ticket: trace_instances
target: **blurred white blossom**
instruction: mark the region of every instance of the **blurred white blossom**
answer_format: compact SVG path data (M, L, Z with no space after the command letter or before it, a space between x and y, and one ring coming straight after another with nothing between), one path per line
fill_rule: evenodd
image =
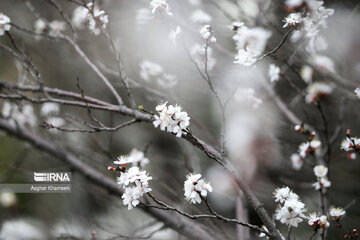
M66 26L65 22L57 20L53 20L55 21L50 22L49 27L50 27L50 31L49 33L50 35L55 37L59 35L60 33L61 35L61 32L65 31L66 27Z
M181 36L182 32L182 30L180 26L177 26L175 30L171 29L173 30L170 31L169 38L173 43L175 45L176 45L177 39Z
M59 113L60 109L60 108L59 104L51 102L46 102L48 103L44 103L41 108L41 114L42 116L55 115Z
M275 82L279 80L280 76L280 68L274 64L270 64L269 66L269 70L268 72L270 80L270 82Z
M333 92L334 86L335 85L323 82L316 82L311 84L306 88L307 92L306 99L305 99L307 103L315 103L319 101L320 99L329 95Z
M206 24L211 22L212 21L212 17L208 14L202 10L200 9L196 9L191 15L190 19L195 23Z
M1 206L6 208L14 206L17 202L17 198L15 193L8 191L10 192L4 192L0 193L0 204Z
M245 88L238 88L234 95L235 100L241 103L245 103L249 105L254 108L259 108L263 103L262 99L255 96L255 90L252 88L243 89Z
M292 153L290 160L291 158L291 161L293 169L298 170L300 170L302 168L303 164L303 160L299 154L294 153L293 155Z
M80 6L76 8L75 8L73 12L72 19L72 24L73 24L75 28L81 29L85 27L84 26L88 19L88 16L89 12L87 8Z
M157 16L164 16L169 15L167 16L172 16L173 14L170 7L166 1L167 0L153 0L150 2L150 6L152 9L152 13Z

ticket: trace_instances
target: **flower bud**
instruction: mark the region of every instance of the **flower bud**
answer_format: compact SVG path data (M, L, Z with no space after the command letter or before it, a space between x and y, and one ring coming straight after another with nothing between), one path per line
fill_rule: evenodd
M116 168L112 167L113 166L108 166L108 170L111 171L116 171Z

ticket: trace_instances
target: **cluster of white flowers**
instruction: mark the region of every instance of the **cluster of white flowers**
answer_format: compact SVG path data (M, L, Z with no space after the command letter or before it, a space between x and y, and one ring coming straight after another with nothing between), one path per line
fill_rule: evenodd
M194 23L206 24L211 22L212 21L212 17L208 14L202 10L200 9L196 9L192 14L190 18Z
M43 117L46 117L45 123L46 121L46 123L55 127L60 127L65 125L65 122L63 118L59 117L60 108L59 104L50 102L43 104L40 112ZM56 129L50 129L53 133L57 133Z
M291 38L292 41L295 42L304 37L308 40L308 44L306 49L309 53L314 54L319 51L327 49L327 43L324 37L319 34L321 30L327 26L326 20L329 16L333 15L334 11L333 9L325 8L324 5L324 1L311 0L306 2L309 10L305 18L301 18L301 13L292 13L292 18L289 18L289 25L296 23L303 22L303 27L299 30L295 30ZM298 6L302 5L297 3L292 6L296 5Z
M318 213L314 212L315 213L311 213L308 218L308 222L309 226L311 226L317 229L323 228L327 228L331 225L330 224L327 219L327 216L323 215L321 216L320 217Z
M89 25L89 29L93 34L98 35L101 33L101 28L106 28L109 20L108 21L108 16L105 12L105 11L100 9L96 6L93 7L91 2L87 6L90 10L92 7L93 11L93 15L89 13L87 16L88 16Z
M322 82L317 82L310 84L307 88L307 94L305 99L307 103L317 103L320 99L329 95L333 92L334 88L334 84Z
M186 198L186 200L193 204L200 203L201 203L201 196L206 197L208 192L212 192L213 189L211 185L203 179L201 179L201 175L199 174L190 174L185 178L187 178L185 182L184 183L184 194Z
M290 156L292 157L290 157L293 169L298 170L300 170L302 167L304 162L303 161L302 157L298 154L295 153Z
M192 58L196 63L199 67L200 69L204 69L205 67L205 63L206 59L205 52L206 45L195 44L190 50L190 54ZM209 47L207 49L207 68L208 70L212 70L214 67L216 63L216 59L212 57L212 49L213 48Z
M0 36L4 35L5 31L9 31L11 28L11 24L10 26L11 21L10 18L2 13L0 13Z
M144 194L153 190L149 186L148 181L152 179L145 170L140 170L138 167L134 166L124 171L120 171L120 177L117 178L117 184L125 190L122 196L123 200L123 204L128 206L128 210L130 210L137 206L140 203L139 198ZM119 162L125 161L126 158L116 161L115 160L114 164L119 164Z
M259 108L263 103L262 99L257 97L256 98L255 91L253 88L240 88L238 89L237 89L234 95L235 100L240 103L244 103L252 107L253 108Z
M13 125L14 126L16 126L16 123L20 125L20 126L24 126L35 127L37 123L37 118L35 114L34 113L32 105L28 104L27 104L20 106L19 106L14 103L10 103L12 102L5 101L3 104L2 111L2 115L3 117L8 119L9 123Z
M214 44L216 43L216 39L213 35L212 29L210 25L204 25L200 30L200 34L202 37L203 38L207 40L209 44Z
M235 22L229 27L236 33L233 37L233 39L236 43L237 53L235 57L235 63L245 66L250 66L255 63L258 56L265 50L266 44L268 40L272 35L270 31L258 27L254 28L250 28L246 27L243 23L239 22Z
M275 82L279 80L280 76L280 67L279 67L274 64L270 64L269 67L268 76L269 74L270 82Z
M274 193L275 201L280 203L277 210L276 211L276 219L280 221L280 222L289 226L297 227L299 223L303 221L303 218L306 218L304 214L302 213L306 212L305 205L301 201L298 195L292 192L289 188L290 187L284 187L282 188L277 188Z
M323 165L316 165L313 170L316 177L317 177L318 181L316 182L312 185L315 189L316 190L320 190L324 188L327 188L331 186L331 182L327 179L328 168Z
M338 221L345 215L346 211L344 209L340 208L332 208L330 211L330 215L333 220Z
M356 149L354 148L359 149L360 147L360 139L356 137L352 137L350 138L346 137L341 143L341 149L347 152ZM354 145L355 143L355 147Z
M177 39L181 36L182 32L182 30L180 26L177 26L175 30L171 30L169 35L169 39L172 41L175 46L177 42Z
M73 24L75 28L82 29L83 29L88 19L88 16L89 12L87 8L79 6L80 7L75 8L72 15L72 24Z
M109 19L108 21L108 16L105 11L100 9L99 7L95 5L94 7L92 3L88 3L86 8L81 6L76 8L73 13L72 20L73 25L77 28L82 29L87 21L88 23L88 27L91 32L96 35L99 35L101 32L101 27L105 29L107 26ZM88 10L92 10L92 13Z
M174 87L177 83L177 79L174 75L167 73L165 73L163 67L156 63L152 62L148 60L145 60L140 63L140 77L147 82L151 82L156 81L156 83L160 86L164 88L170 88Z
M180 106L176 105L175 106L171 105L167 106L167 102L161 104L156 107L156 111L160 114L153 117L156 119L152 122L156 129L159 125L162 131L168 130L166 131L169 132L176 134L176 137L181 137L182 135L186 135L186 130L190 123L190 121L189 123L190 118L186 112L182 111L182 109Z
M298 149L299 155L303 158L305 158L309 153L313 153L321 146L321 142L319 140L313 139L314 140L304 142L300 144Z
M152 13L157 16L172 16L173 14L169 5L166 1L167 0L153 0L150 2L150 6L152 9Z

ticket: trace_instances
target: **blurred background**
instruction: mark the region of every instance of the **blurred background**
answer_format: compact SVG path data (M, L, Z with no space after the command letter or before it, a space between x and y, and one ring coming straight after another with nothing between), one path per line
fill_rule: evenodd
M221 122L220 112L215 98L189 58L187 51L195 57L197 44L205 44L198 31L205 20L212 26L217 42L209 54L209 72L215 88L224 102L229 99L225 139L229 156L271 214L277 208L271 196L276 187L288 186L302 198L309 212L319 211L319 195L311 185L315 180L311 164L306 164L299 170L293 170L290 158L291 154L297 152L298 146L305 139L294 131L294 126L281 113L267 90L270 85L267 72L270 62L283 67L285 62L299 45L288 41L278 50L275 57L267 57L254 67L246 68L233 63L236 49L233 37L234 33L228 26L234 21L242 21L247 27L260 27L272 32L266 44L266 50L271 50L280 42L287 29L283 29L282 19L288 14L283 1L249 0L199 0L167 1L174 15L159 19L152 17L148 0L100 0L95 3L109 15L108 29L121 55L137 104L152 112L157 104L163 101L181 105L191 118L190 127L197 136L219 149ZM40 126L46 119L40 114L41 105L33 105L37 123L33 131L42 137L74 154L93 167L116 179L116 174L107 172L107 168L119 155L128 154L135 148L146 153L151 162L144 168L154 177L150 185L190 212L206 211L205 207L190 205L184 200L183 185L186 174L195 171L203 175L214 186L214 192L209 195L210 202L218 212L226 216L247 219L253 224L262 225L256 213L247 207L247 203L232 185L231 179L221 167L187 142L144 123L138 123L114 132L86 133L51 131ZM129 212L120 199L108 195L106 191L88 182L85 178L74 172L72 182L72 194L0 194L0 239L91 239L92 232L96 232L96 239L108 239L121 235L138 239L163 226L137 208ZM340 133L333 145L330 171L332 184L328 194L331 206L349 207L341 229L330 228L327 239L341 239L346 231L357 227L360 220L359 195L359 159L349 160L340 145L347 128L351 128L354 135L360 135L358 99L349 96L353 89L341 85L324 102L324 110L329 122L330 135L339 125ZM102 82L66 41L53 40L28 34L13 27L10 33L27 52L41 73L46 86L78 92L77 78L85 94L113 103L117 103ZM323 53L334 61L337 74L358 85L360 70L360 39L359 16L360 6L358 1L325 1L325 6L336 11L322 31L329 45ZM31 146L1 132L0 141L0 183L21 183L28 182L34 171L73 171L67 166L53 157L38 151ZM116 75L116 61L107 41L102 35L95 36L86 29L77 30L78 44L111 81L115 88L125 99L126 93ZM30 3L42 17L49 21L61 20L61 14L46 0L0 0L0 11L10 17L13 23L26 29L34 30L34 24L37 19L28 7ZM320 115L315 106L307 104L301 94L282 78L273 87L276 93L300 119L318 129L323 140L323 124ZM35 81L28 78L21 64L6 51L0 50L0 81L34 85ZM283 72L302 92L308 85L297 75L307 58L305 50L301 46L293 60L293 70ZM62 118L66 127L80 126L70 116L89 121L88 110L61 105L58 116ZM246 102L237 100L234 89L254 89L256 99L261 99L262 105L255 107ZM109 126L116 125L128 119L118 114L93 110L94 115ZM150 239L186 239L172 230L166 228L153 234ZM160 65L165 76L159 77L143 76L148 63ZM236 239L239 230L233 225L218 222L219 226L229 235L223 237ZM297 239L307 239L311 232L305 222L293 231ZM168 37L170 30L180 25L184 33L175 46ZM69 1L56 1L70 18L77 5ZM5 36L0 36L0 42L11 47L11 41ZM281 230L287 231L286 227L277 222ZM63 33L71 36L71 31L67 28ZM250 239L258 239L252 232ZM315 74L313 78L326 78Z

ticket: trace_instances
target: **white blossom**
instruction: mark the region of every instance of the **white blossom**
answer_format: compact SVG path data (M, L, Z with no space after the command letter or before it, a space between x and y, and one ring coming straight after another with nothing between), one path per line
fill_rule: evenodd
M32 105L27 104L20 106L16 105L16 104L5 101L3 105L2 112L2 114L4 118L8 118L11 123L14 124L16 123L12 122L15 120L18 124L22 126L26 126L35 127L37 123L37 119L34 113Z
M313 139L315 140L305 142L300 144L299 147L298 151L300 156L303 158L305 158L308 153L312 153L316 151L321 145L321 142L319 140Z
M182 111L181 107L177 105L173 106L173 105L166 106L167 103L162 104L155 107L159 114L154 116L155 120L154 119L153 124L155 128L159 126L162 131L168 130L166 131L169 132L176 134L176 137L181 137L182 135L186 135L186 130L190 123L189 122L190 118L186 112Z
M302 168L303 164L303 160L299 154L294 153L294 154L291 155L291 161L293 169L298 170L300 170Z
M52 36L56 36L55 37L59 35L60 33L61 35L61 32L65 31L66 27L66 26L65 22L57 20L53 20L55 21L50 22L49 26L50 28L50 32L48 33Z
M125 166L129 163L133 163L132 159L129 159L126 155L122 155L117 158L119 160L115 161L114 160L114 164L121 165L121 166Z
M176 44L177 39L181 36L182 32L182 30L180 26L177 26L175 30L171 30L170 35L169 33L169 38L173 43L175 46Z
M332 218L332 219L337 221L338 220L344 216L346 212L344 209L340 208L332 208L330 211L330 215Z
M326 176L328 172L328 168L323 165L318 165L316 166L315 166L313 170L316 177L320 177L318 178L324 177Z
M290 8L295 8L301 6L303 4L304 0L286 0L285 3L286 6Z
M76 8L75 8L72 15L72 24L73 24L75 28L81 29L85 27L84 26L88 19L88 16L89 12L87 8L80 6Z
M139 204L139 199L142 195L151 191L152 190L149 186L148 181L152 179L152 177L148 175L145 170L140 170L138 167L134 166L123 172L120 173L120 177L117 178L117 184L125 190L122 196L123 200L123 204L128 206L128 210L131 210ZM117 162L123 163L122 159Z
M208 14L202 10L201 9L197 9L192 13L190 18L194 23L198 23L203 24L210 23L212 21L212 17Z
M280 68L274 64L271 64L269 65L269 69L268 73L270 78L270 82L274 82L279 80L280 76Z
M200 34L202 37L203 38L207 40L209 44L214 44L216 43L216 39L213 35L213 33L212 29L210 25L204 25L200 30Z
M140 166L142 168L149 163L149 159L145 157L145 156L144 152L141 151L135 148L134 148L127 157L128 161L132 163L134 167L135 166Z
M324 215L320 216L317 213L313 212L315 213L311 213L308 218L308 222L309 226L315 227L316 229L321 228L327 228L331 225L330 224L327 219L327 216Z
M235 57L235 59L234 63L242 65L246 67L248 67L252 65L256 62L258 54L250 51L242 50L244 49L239 49Z
M236 31L245 25L244 24L243 22L235 21L231 23L232 24L228 26L229 29L235 31Z
M201 196L206 197L208 192L212 192L213 189L211 185L203 179L201 179L201 175L199 174L190 174L186 177L187 179L184 183L184 194L186 198L186 200L193 204L200 203L201 203Z
M360 99L360 88L356 88L354 91L357 97Z
M5 31L9 31L11 28L11 24L10 26L11 21L10 18L2 13L0 13L0 36L4 35Z
M34 27L36 35L37 34L43 34L46 30L47 27L45 21L41 19L37 19L34 23Z
M123 200L123 204L128 206L128 210L130 210L137 206L140 203L139 198L141 197L141 193L139 189L135 187L131 187L133 188L126 188L122 196Z
M323 82L317 82L310 84L307 88L307 94L305 99L307 103L315 103L319 101L320 99L321 98L329 95L333 92L334 86L335 85Z
M360 148L360 139L356 137L351 137L351 138L350 140L347 136L341 143L341 149L345 150L347 152L354 149L356 146L356 148ZM355 142L355 146L354 148L354 144Z
M282 21L286 23L283 26L283 28L290 26L293 26L301 22L302 20L302 14L300 13L292 13L290 14Z
M293 192L291 191L289 187L282 187L284 188L279 188L275 189L274 193L273 193L275 200L273 201L277 202L284 203L285 201L293 199L298 200L299 198L299 196Z
M59 117L50 117L46 119L46 123L55 127L61 127L65 125L65 122L63 118ZM55 129L49 129L52 130L57 130Z
M319 178L317 182L316 182L311 185L316 189L314 190L319 190L323 188L329 188L331 186L331 182L325 177L320 177L322 178Z
M269 31L262 28L257 27L255 28L249 28L245 26L241 26L243 27L238 28L235 35L234 34L233 39L236 43L236 46L238 50L243 50L250 53L255 56L256 56L262 53L265 49L268 40L271 36L273 34Z
M91 32L95 35L99 35L101 32L101 28L106 29L108 22L109 21L108 16L104 10L99 9L99 7L97 6L92 7L92 3L90 3L86 6L90 9L92 9L93 13L92 15L90 12L89 12L87 16L88 17L89 25L88 27Z
M276 213L276 219L280 221L282 223L290 226L297 227L299 223L303 221L303 218L306 218L304 214L302 213L306 212L305 205L298 199L292 198L290 199L285 201L283 206L279 207Z
M300 70L299 75L300 73L301 78L305 81L304 82L308 84L312 82L312 78L314 71L310 66L306 65L304 65Z
M164 16L169 15L167 16L172 16L173 14L170 7L166 1L167 0L153 0L150 2L150 6L152 9L152 13L155 15L160 16Z
M163 73L163 69L159 64L152 62L148 60L145 60L140 63L140 76L143 80L148 81L152 78L150 77L155 77L160 75Z
M314 55L311 59L312 64L319 70L326 73L326 72L335 73L335 66L333 60L326 56L320 55Z
M51 102L47 102L42 105L41 110L40 112L42 116L57 115L59 113L60 109L60 108L59 104Z

